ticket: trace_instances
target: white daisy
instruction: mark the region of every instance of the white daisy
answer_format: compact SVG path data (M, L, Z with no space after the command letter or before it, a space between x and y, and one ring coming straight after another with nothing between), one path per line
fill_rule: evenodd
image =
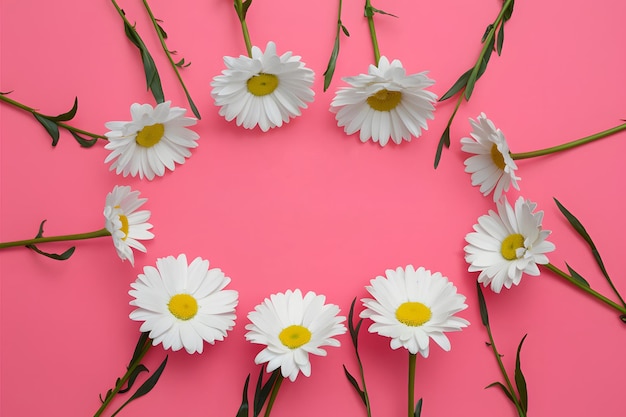
M258 125L263 132L288 122L292 118L301 115L300 108L307 108L307 102L313 102L314 93L311 88L315 74L300 61L300 56L292 56L292 52L287 52L280 56L277 55L274 42L269 41L264 53L257 46L252 46L252 57L242 55L238 58L225 56L224 61L227 68L210 83L213 88L211 93L216 105L220 107L219 114L229 121L236 119L236 125L251 129Z
M146 210L136 211L148 200L144 198L139 199L140 191L131 191L130 186L115 186L111 193L107 193L104 211L105 221L105 227L112 237L114 245L119 257L123 260L128 259L133 266L134 264L134 257L132 248L146 253L146 247L137 240L147 240L151 239L155 236L148 230L152 228L152 224L147 223L151 215L150 211Z
M492 192L494 201L499 201L503 193L509 190L511 184L515 189L520 190L517 182L521 178L515 175L517 165L510 155L509 147L501 130L496 128L491 120L487 118L482 112L476 121L470 119L473 130L470 137L461 138L462 150L475 155L465 159L466 168L464 172L471 173L472 186L480 185L480 190L485 196Z
M390 138L398 145L404 140L410 141L412 137L420 137L422 130L427 130L427 119L433 119L434 103L438 97L426 89L434 84L433 80L427 77L427 72L408 75L399 60L394 60L390 63L384 55L379 61L378 66L370 65L368 73L342 79L352 86L340 88L331 104L330 110L335 113L338 124L349 135L360 130L360 140L364 142L371 138L382 146L386 145Z
M112 121L105 124L110 131L105 133L109 142L104 148L113 151L105 158L105 164L113 160L110 170L115 169L117 174L123 173L124 178L129 174L134 177L138 175L142 180L144 176L150 181L156 176L163 176L166 168L173 171L176 163L183 164L186 158L191 156L190 149L197 146L198 134L186 128L197 123L195 118L183 117L187 110L179 107L170 107L171 102L159 103L155 108L148 104L141 105L137 103L132 104L130 108L132 121Z
M366 308L359 317L368 318L375 322L369 328L369 332L392 338L390 345L393 350L403 347L413 354L420 353L424 358L429 356L429 340L431 339L447 352L452 348L444 332L459 331L470 323L466 320L453 315L467 308L464 296L457 293L456 287L438 272L434 274L420 266L416 271L411 264L404 268L399 267L395 270L388 269L385 273L386 277L379 276L370 281L372 286L365 287L375 299L362 299L363 303Z
M339 310L338 306L331 304L325 304L325 296L307 292L303 298L300 289L272 295L247 315L252 324L246 325L246 340L267 346L255 357L255 363L259 364L267 362L267 372L271 372L280 367L282 376L294 381L300 372L306 376L310 376L311 370L309 359L309 354L325 356L327 352L320 347L327 346L340 346L340 342L332 337L345 333L346 329L342 323L346 317L338 316Z
M177 351L184 347L188 353L203 353L203 340L213 345L216 340L221 342L235 324L235 308L238 303L238 291L224 289L230 281L219 268L209 268L209 261L197 257L188 265L186 255L182 254L175 258L173 256L157 259L155 268L151 266L144 267L144 271L131 286L134 289L128 292L134 298L129 305L139 307L129 314L131 319L144 322L140 328L140 332L148 332L154 346L162 342L164 348Z
M485 287L490 284L493 291L499 293L503 287L510 288L513 284L518 285L524 272L537 277L540 273L537 264L547 264L549 260L545 254L555 249L554 244L545 240L551 232L542 228L543 211L535 212L536 204L519 196L513 209L506 199L497 203L498 214L490 209L489 214L479 217L478 222L473 228L475 232L469 233L465 239L468 244L465 248L465 259L469 266L469 272L481 271L477 282L483 283Z

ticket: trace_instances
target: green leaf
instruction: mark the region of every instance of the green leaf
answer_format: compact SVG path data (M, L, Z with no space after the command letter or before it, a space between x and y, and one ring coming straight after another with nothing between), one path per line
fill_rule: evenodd
M158 30L160 34L163 39L167 39L168 37L167 33L166 32L163 28L159 23L156 23L157 29ZM161 22L162 24L162 21L155 19L157 22Z
M46 117L38 113L33 113L33 115L42 125L46 130L52 139L52 146L56 146L59 140L59 130L57 124Z
M44 252L34 245L26 245L26 247L34 251L39 254L55 260L66 260L70 258L73 254L76 248L75 247L71 247L64 252L60 254Z
M388 13L382 10L371 7L373 13L384 15L386 15L397 18L399 17L390 13ZM373 14L372 15L373 17Z
M105 395L104 400L101 395L100 393L99 398L102 404L103 403L112 395L112 389L109 389Z
M242 402L240 407L236 415L236 417L248 417L249 409L248 397L247 395L248 391L248 387L250 378L250 374L248 374L244 385L242 397Z
M185 94L191 109L196 118L200 120L201 118L201 116L197 108L190 95L186 89L184 89Z
M239 17L241 21L245 20L246 15L249 8L252 2L252 0L242 1L241 6L242 6L241 10L239 10L237 1L235 1L235 8Z
M343 366L344 372L346 377L358 394L366 407L367 407L367 401L365 393L360 387L357 381L349 372L345 366L344 364Z
M185 59L183 57L181 60L175 63L176 66L180 68L186 68L190 66L191 64L191 62L185 63Z
M485 327L489 327L489 321L487 308L486 304L482 290L480 282L476 282L477 293L478 295L479 308L482 322Z
M499 57L501 54L503 44L504 40L504 24L502 23L499 28L499 30L497 35L497 39L496 50Z
M511 17L513 12L514 6L514 0L512 0L510 4L506 10L503 15L503 19L504 21L508 21Z
M93 146L97 143L98 139L97 138L87 139L82 137L71 130L68 130L70 133L74 138L80 145L80 146L85 148L89 148Z
M137 389L134 394L113 413L111 417L113 417L119 413L123 408L131 402L149 393L154 387L158 381L167 363L168 358L167 356L155 372Z
M67 112L61 114L57 116L44 116L49 120L55 122L69 121L70 120L74 117L77 111L78 105L78 100L76 96L73 105L73 107Z
M349 330L353 344L356 350L358 350L358 335L363 321L361 318L358 322L356 326L354 326L354 320L353 322L354 313L354 309L357 298L355 297L352 302L351 305L348 318L348 324Z
M265 367L262 367L257 384L256 391L255 389L254 404L253 417L257 417L260 413L271 392L272 388L280 375L280 368L273 371L270 377L266 382L261 388L262 377Z
M485 70L492 54L495 40L493 36L491 36L486 48L479 65L475 66L472 70L468 79L466 87L464 92L465 98L468 102L470 98L475 86L475 84Z
M348 29L342 24L340 24L341 28L341 29L345 35L345 36L350 37L350 35Z
M435 170L438 166L441 158L444 144L448 149L450 145L450 125L448 125L444 131L442 135L438 144L434 164L434 165Z
M421 415L423 399L421 397L417 402L414 413L414 417L420 417Z
M578 273L566 263L566 265L570 274L573 279L577 281L581 284L587 287L590 287L590 284Z
M447 92L438 100L439 102L444 101L450 98L466 86L468 80L471 72L472 72L473 68L463 73L459 78Z
M515 401L512 395L504 385L500 382L494 382L485 387L485 389L493 387L498 387L502 389L502 390L510 401L514 404L515 404Z
M330 84L335 71L336 63L339 52L340 44L340 40L338 35L335 39L334 46L326 69L324 73L323 72L324 78L324 84L323 91L327 90Z
M130 368L139 357L141 354L145 346L149 336L149 332L141 332L138 341L135 347L133 354L129 363L128 368Z
M484 43L490 32L493 28L493 24L489 24L486 29L481 39L481 43Z
M125 389L121 389L117 392L122 393L129 392L131 388L134 383L141 372L149 372L147 368L143 364L139 364L133 371L130 375Z
M527 333L522 339L518 347L516 355L515 375L515 380L516 386L519 396L520 404L525 414L527 413L528 401L527 386L526 381L521 369L520 353L521 353L522 346L527 336Z

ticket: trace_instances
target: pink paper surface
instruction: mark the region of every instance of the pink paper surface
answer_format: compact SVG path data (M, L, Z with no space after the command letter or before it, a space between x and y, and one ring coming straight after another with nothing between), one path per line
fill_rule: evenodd
M480 216L495 207L490 197L483 197L465 172L459 139L470 134L469 120L484 112L504 132L514 153L556 145L616 126L625 118L626 62L623 52L625 2L615 0L602 2L518 1L507 27L502 57L493 56L470 101L461 105L451 129L452 144L437 170L432 169L437 143L454 107L454 99L439 104L427 133L411 142L383 147L345 135L328 109L342 77L364 73L374 60L362 1L345 0L342 20L352 36L343 38L335 76L328 92L323 92L323 75L335 37L337 2L254 1L247 18L253 44L263 47L273 39L279 52L294 51L315 73L315 101L296 120L266 133L240 128L220 117L210 95L210 81L224 69L222 57L246 54L239 24L230 0L150 1L168 34L168 47L193 64L181 73L203 117L194 129L200 135L199 146L187 162L153 182L115 175L103 162L108 152L101 143L84 150L64 131L55 149L45 131L29 114L0 102L0 242L34 237L40 222L46 218L46 236L85 232L103 228L104 197L116 184L129 185L146 196L156 239L146 242L147 254L136 253L135 267L119 260L109 238L78 242L75 255L67 262L52 261L22 247L0 252L1 306L1 416L90 416L99 408L99 399L124 372L139 334L139 323L129 320L130 283L157 258L185 253L190 260L199 255L224 271L240 295L236 326L224 342L206 346L202 356L153 348L144 361L152 373L167 354L168 364L154 391L127 406L121 416L235 416L246 376L259 374L253 358L261 348L244 341L246 314L270 294L296 288L323 294L347 315L352 298L368 296L364 286L387 269L412 264L445 274L467 298L468 309L459 314L472 324L461 332L449 334L453 349L446 353L433 343L430 358L417 358L416 398L424 398L423 416L514 416L516 412L500 390L483 388L502 379L481 325L475 288L476 273L469 273L463 256L464 238ZM0 1L0 91L49 115L67 111L77 95L80 107L72 125L103 134L107 120L128 120L131 103L155 103L145 86L139 52L125 37L120 17L109 1ZM540 277L525 276L519 286L498 294L485 290L493 331L506 368L512 373L518 341L528 334L522 353L531 416L617 416L624 412L625 328L613 311L544 269ZM622 269L625 223L621 156L626 153L625 132L572 151L518 162L521 190L508 193L511 202L519 195L537 202L556 249L549 261L563 269L566 261L604 294L611 293L585 244L562 217L552 199L556 197L580 219L593 238L618 289L626 291ZM436 83L430 90L441 96L479 57L481 35L500 10L501 0L395 1L379 0L372 5L400 17L375 16L381 54L400 60L409 73L427 70ZM312 357L312 375L283 385L273 410L273 417L365 416L361 402L343 375L342 363L356 376L358 369L348 334L342 336L340 348L328 348L328 357ZM374 416L406 416L407 351L391 351L388 339L366 332L366 321L359 341ZM167 100L187 108L185 97L162 51L141 1L119 1L155 58ZM62 251L67 244L49 244L44 249Z

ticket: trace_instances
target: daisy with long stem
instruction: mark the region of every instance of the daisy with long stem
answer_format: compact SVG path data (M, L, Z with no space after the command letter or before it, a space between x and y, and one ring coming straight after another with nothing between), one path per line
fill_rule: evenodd
M430 338L445 351L451 350L451 344L444 332L458 331L470 324L466 319L455 317L455 314L467 308L465 301L466 297L457 293L456 287L439 272L433 273L421 267L416 270L411 264L404 268L399 267L395 270L386 270L385 277L379 276L372 280L366 289L374 298L362 299L365 309L359 317L371 319L374 323L368 329L370 333L374 333L391 338L391 349L406 348L409 354L408 375L408 402L407 417L417 416L421 410L422 400L415 403L414 396L416 357L418 353L426 359L429 355L429 344Z
M266 345L264 349L255 356L255 364L267 363L266 371L270 373L280 369L280 373L273 385L264 416L269 417L283 380L288 377L293 383L301 372L306 377L311 376L310 354L325 356L327 352L321 347L328 346L339 346L340 342L333 338L346 332L346 328L342 323L346 317L338 316L339 307L333 304L326 304L325 296L309 292L303 296L300 289L272 295L247 315L251 324L246 325L247 332L245 336L251 343Z
M552 154L574 148L626 130L626 122L617 126L589 136L560 145L534 151L519 153L511 153L503 132L482 112L475 120L469 119L473 129L469 137L461 138L461 150L473 155L465 160L465 171L471 175L472 186L480 186L480 192L486 196L492 192L494 202L499 201L503 194L512 186L519 191L519 186L517 182L521 178L516 175L517 165L515 161Z
M82 147L91 147L99 140L107 140L107 136L94 133L81 129L75 127L65 123L73 118L77 111L79 99L75 98L73 106L69 111L56 116L51 116L42 114L36 109L19 102L8 97L8 93L0 93L0 101L32 114L36 120L40 122L52 138L52 145L56 146L59 139L59 127L67 130ZM92 139L87 139L82 136L86 136Z
M226 68L221 75L215 76L211 84L213 88L211 94L215 101L216 106L220 107L219 114L229 121L236 119L236 124L250 130L258 126L264 133L272 128L279 127L301 114L301 109L307 108L307 103L314 101L314 93L311 88L315 74L301 62L299 56L293 56L291 51L278 56L276 46L272 41L267 43L265 51L252 45L246 21L246 14L253 0L234 0L234 5L240 22L248 56L241 55L237 58L225 56L224 61Z
M130 186L115 186L112 192L107 195L104 212L105 222L105 227L95 231L85 233L43 237L43 225L45 221L41 223L39 232L35 238L0 243L0 249L25 246L45 256L59 260L66 260L73 254L75 247L71 248L61 254L43 252L36 246L43 243L71 241L111 236L118 255L123 261L127 259L134 265L133 249L145 252L147 248L138 241L151 239L155 236L148 230L153 227L148 221L150 217L150 211L146 210L136 211L148 200L139 198L139 191L131 191Z
M390 14L372 7L370 0L365 1L365 14L367 18L374 55L374 64L370 65L367 74L342 78L351 86L339 88L331 104L330 110L334 113L339 127L343 127L346 134L350 135L358 131L360 140L364 142L371 140L385 146L391 139L394 143L399 144L412 138L421 136L423 130L427 130L427 119L433 119L434 106L437 96L426 89L434 84L433 80L427 77L427 72L408 75L399 60L390 61L380 54L374 22L374 14Z

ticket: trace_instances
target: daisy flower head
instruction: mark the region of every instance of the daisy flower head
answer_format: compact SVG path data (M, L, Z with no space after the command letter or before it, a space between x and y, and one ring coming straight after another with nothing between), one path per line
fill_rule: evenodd
M129 304L138 308L130 313L131 320L143 321L139 331L148 333L154 345L162 343L164 348L177 351L184 347L188 353L203 353L203 341L213 344L217 341L222 341L235 324L235 308L238 303L238 291L224 289L230 281L219 268L209 268L209 261L198 257L188 264L186 255L182 254L176 258L172 256L157 259L156 267L146 266L135 282L131 284L132 289L128 292L134 298Z
M466 165L465 172L470 173L473 186L480 185L480 191L486 196L493 191L493 198L495 202L499 201L503 193L508 191L511 185L519 191L519 186L517 182L521 178L514 174L517 167L515 161L511 158L508 144L502 131L496 128L492 121L487 118L485 113L481 113L476 120L469 119L473 129L470 137L461 138L462 150L473 155L466 159L464 163Z
M263 132L275 127L280 127L292 118L301 115L301 109L307 108L307 103L313 101L314 93L311 88L315 74L300 61L301 56L293 56L291 51L278 56L276 52L276 45L269 41L264 52L254 45L251 50L251 57L242 55L238 58L225 56L224 62L227 68L210 83L213 88L211 93L216 105L220 107L219 114L229 121L236 119L236 125L252 130L257 124Z
M523 273L535 276L540 274L537 264L547 264L549 260L545 254L554 250L555 245L545 240L551 232L542 228L543 211L535 212L536 204L520 196L515 203L514 209L505 198L497 204L497 213L492 210L487 214L478 218L478 224L474 225L474 231L466 235L465 259L469 266L468 270L472 272L481 271L477 281L487 287L490 283L492 291L499 293L503 286L507 288L519 284Z
M379 276L371 280L367 290L374 298L361 299L365 308L359 317L371 319L374 323L368 329L370 333L374 333L391 338L390 346L393 350L403 347L413 354L419 353L426 358L429 354L429 344L430 338L447 352L451 349L450 342L444 332L459 331L470 323L466 320L453 315L467 308L465 303L466 297L457 293L457 288L439 272L433 273L420 266L416 271L411 264L405 268L399 267L395 270L386 270L385 277Z
M335 113L338 126L344 127L344 132L349 135L359 131L361 142L371 139L382 146L386 145L391 137L393 143L400 144L403 140L410 141L412 137L419 137L423 130L427 130L427 119L433 119L434 105L438 97L426 89L434 84L433 80L426 76L427 72L408 75L399 60L390 61L382 55L377 66L370 64L368 73L342 79L351 86L339 89L331 104L330 110Z
M134 261L133 248L146 253L146 247L138 240L148 240L154 238L154 234L149 231L153 226L148 221L151 214L148 210L137 210L148 200L144 198L139 198L140 191L131 191L130 186L115 186L113 190L107 194L104 208L105 226L106 230L111 234L115 248L119 257L123 260L128 259L134 267Z
M173 172L176 164L183 164L191 155L190 149L197 147L198 134L187 128L197 123L195 118L184 117L186 110L179 107L170 107L171 101L166 101L153 108L150 104L133 103L130 108L132 121L112 121L105 124L110 131L105 134L109 142L104 148L113 151L105 158L105 163L113 161L110 168L125 177L129 175L151 180L156 176L163 176L166 168Z
M321 348L325 346L340 346L340 342L332 337L345 333L347 328L342 324L346 317L338 316L339 306L332 304L325 304L325 296L317 295L313 292L308 292L303 296L300 289L272 295L247 315L251 323L247 325L246 340L267 346L255 357L255 364L267 363L266 372L272 372L280 367L282 376L294 381L300 372L307 377L311 375L311 365L309 359L309 354L324 356L328 353Z

